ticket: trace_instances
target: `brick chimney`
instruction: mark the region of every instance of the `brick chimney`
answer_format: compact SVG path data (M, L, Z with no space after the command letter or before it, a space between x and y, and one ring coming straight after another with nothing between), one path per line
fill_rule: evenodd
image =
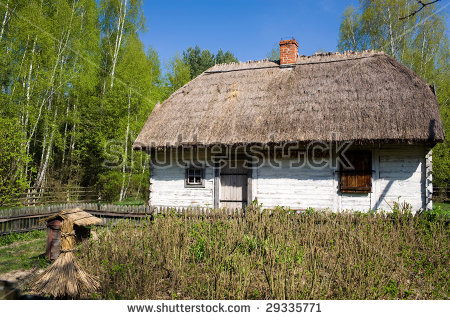
M291 39L289 40L284 40L280 41L279 46L280 44L280 66L295 64L298 56L298 44L296 40L295 39Z

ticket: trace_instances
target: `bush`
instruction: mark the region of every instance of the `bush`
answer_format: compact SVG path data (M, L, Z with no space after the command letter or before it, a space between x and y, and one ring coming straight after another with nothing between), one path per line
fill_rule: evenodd
M445 221L435 219L431 221L399 212L394 216L375 213L355 215L321 212L310 209L307 214L297 214L285 208L269 211L257 208L248 211L245 217L230 218L218 212L208 218L196 215L167 213L144 221L137 225L132 221L97 230L100 239L83 244L80 251L80 259L90 272L101 278L100 298L107 299L348 299L442 299L448 297L449 231Z
M97 184L97 189L100 190L100 194L103 201L111 202L116 201L119 199L122 181L122 173L119 171L107 171L107 172L100 174Z

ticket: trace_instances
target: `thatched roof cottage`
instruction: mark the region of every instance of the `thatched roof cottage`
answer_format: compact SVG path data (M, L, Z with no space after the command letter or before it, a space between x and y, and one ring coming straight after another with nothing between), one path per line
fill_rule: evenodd
M215 65L172 94L166 101L156 106L134 144L134 149L144 149L151 153L150 204L156 206L177 206L242 207L257 199L264 207L287 206L294 209L327 208L337 211L346 210L389 209L397 201L410 203L414 210L431 208L432 179L431 174L431 147L445 139L436 97L433 88L412 71L388 55L378 52L316 54L312 56L298 56L298 43L293 39L280 42L280 61L261 61Z

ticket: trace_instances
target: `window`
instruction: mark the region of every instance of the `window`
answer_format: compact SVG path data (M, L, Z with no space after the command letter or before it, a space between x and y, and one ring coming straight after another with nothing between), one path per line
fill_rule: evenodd
M359 151L349 151L345 153L345 155L353 168L341 168L340 173L341 173L340 180L340 191L343 193L370 193L372 185L372 155L370 151L357 150Z
M204 168L198 168L190 167L186 169L185 187L204 187Z

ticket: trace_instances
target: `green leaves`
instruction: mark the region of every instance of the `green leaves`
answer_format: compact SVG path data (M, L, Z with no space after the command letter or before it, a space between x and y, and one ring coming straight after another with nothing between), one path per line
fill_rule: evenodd
M229 51L223 52L221 48L216 55L212 54L208 49L202 50L197 44L194 48L190 47L185 51L183 52L183 56L182 60L190 69L190 78L193 79L208 69L216 64L238 62L237 58Z
M450 186L450 145L449 141L450 131L450 69L449 65L450 53L443 7L444 3L439 2L425 7L417 14L409 18L400 20L399 17L406 17L417 8L417 0L360 0L360 8L348 7L344 12L340 28L338 47L339 51L352 50L359 51L369 49L384 51L413 70L436 89L436 95L439 103L446 136L444 143L436 146L433 150L433 165L434 185L444 188Z
M167 75L168 86L168 90L169 94L173 93L175 91L191 80L191 70L189 66L181 59L179 55L174 56L169 63L169 71Z
M0 206L7 205L15 205L14 200L16 194L24 192L27 186L27 180L25 174L25 167L29 165L31 159L24 148L25 142L23 138L23 133L19 125L16 121L4 118L0 118Z

